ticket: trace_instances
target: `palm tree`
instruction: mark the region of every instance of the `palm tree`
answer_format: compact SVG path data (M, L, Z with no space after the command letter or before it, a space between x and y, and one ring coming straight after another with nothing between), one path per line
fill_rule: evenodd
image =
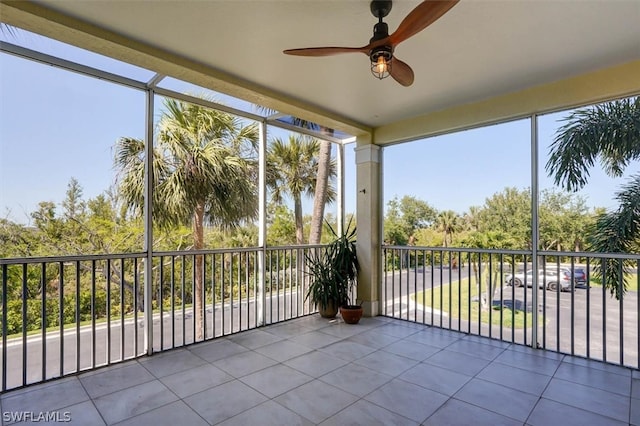
M443 234L443 247L448 247L452 242L452 235L460 230L459 216L455 212L451 210L447 210L440 213L437 218L437 227Z
M496 256L491 256L484 253L478 253L470 252L468 255L473 268L473 274L476 284L477 294L480 295L480 305L483 310L487 310L493 303L493 298L494 294L500 287L500 278L501 271L499 258ZM477 249L513 249L518 245L507 232L487 230L482 232L478 231L474 231L467 235L462 242L461 246ZM485 268L484 271L493 270L493 276L488 275L484 283L484 293L482 286L482 280L480 275L481 267L486 262L491 262L491 268Z
M238 118L226 113L171 99L165 99L163 112L158 124L155 146L153 150L153 224L163 227L192 223L193 250L204 249L204 223L227 227L233 227L257 216L256 161L247 157L247 152L255 151L258 133L255 125L243 126ZM138 214L142 213L144 202L144 141L126 137L118 140L115 152L115 164L119 171L118 182L120 195L128 207ZM195 312L197 332L197 339L202 339L203 283L203 256L196 256L195 271Z
M331 158L332 150L332 146L331 142L324 140L319 140L319 148L317 170L317 175L315 183L314 196L314 201L310 228L309 239L309 244L320 244L323 228L324 211L326 204L332 200L330 193L330 179L334 174L335 166ZM316 123L295 117L291 117L291 123L302 128L317 131L328 136L334 136L334 129L322 126ZM258 109L269 114L275 113L275 111L265 107L258 106Z
M464 229L468 231L478 231L480 227L480 218L482 211L479 206L470 206L468 210L463 217L463 221Z
M310 235L309 240L310 244L319 244L321 240L323 226L324 210L326 203L330 201L329 194L329 180L331 173L331 155L332 147L331 142L324 140L320 142L320 147L316 185L314 193L314 202L312 214L312 220L310 228ZM334 130L322 127L321 131L332 136Z
M549 176L553 176L555 183L569 191L577 191L586 185L589 177L589 171L598 159L605 172L611 177L621 177L629 162L640 159L640 96L614 101L575 111L565 119L566 124L559 129L550 148L550 157L545 167ZM637 247L640 236L640 175L636 175L615 195L620 204L617 210L600 215L589 233L588 245L590 249L599 252L630 252L632 247ZM626 290L626 285L619 272L623 267L623 262L617 259L607 259L596 271L612 294L620 299Z
M267 184L272 190L272 197L275 202L282 202L285 195L290 195L294 202L294 210L296 233L296 244L304 244L302 201L302 195L313 196L318 174L318 157L320 149L320 144L318 140L306 137L289 135L288 143L279 138L274 139L268 148L267 157L268 172L267 177ZM330 184L326 190L328 201L333 201L335 197L335 189ZM329 174L332 178L336 175L335 162L330 162Z
M443 234L443 247L448 247L452 242L452 235L461 229L460 217L453 210L448 210L439 213L436 219L436 226ZM458 266L458 261L457 256L453 256L453 252L450 256L451 267L456 270Z

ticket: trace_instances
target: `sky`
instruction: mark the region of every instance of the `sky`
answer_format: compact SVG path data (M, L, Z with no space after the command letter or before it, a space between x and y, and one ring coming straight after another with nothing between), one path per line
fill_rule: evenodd
M425 139L384 149L385 201L397 196L401 198L405 194L414 195L440 210L453 210L461 214L471 206L482 206L487 198L507 187L531 188L531 155L530 118ZM634 163L629 165L622 178L612 178L606 175L598 164L591 169L588 184L576 194L583 197L590 208L603 207L611 209L618 205L613 195L632 174L640 172L640 164ZM568 111L538 116L538 184L540 191L547 189L561 190L544 169L549 157L549 148Z
M41 201L51 201L58 204L64 199L68 182L72 178L77 179L83 188L85 200L103 193L115 180L112 147L119 137L144 138L145 96L141 91L59 69L0 52L0 212L0 216L20 223L29 223L30 215ZM421 140L383 149L384 199L386 204L395 196L412 195L441 210L453 210L461 214L471 206L481 206L487 197L508 187L526 188L531 185L529 120L525 119ZM148 80L154 73L37 36L20 32L16 35L0 34L1 39L75 61L144 81ZM580 193L591 207L616 207L612 196L626 178L610 179L597 166L592 170L589 184ZM554 187L553 183L544 170L550 144L561 119L567 115L567 111L539 117L539 180L541 189ZM346 212L354 212L356 195L354 143L346 146ZM176 90L194 93L198 89L175 80L165 80L160 84ZM224 97L222 102L241 109L247 109L246 103ZM626 177L640 170L637 163L627 169ZM286 131L271 129L272 134L287 138ZM306 214L311 211L311 200L305 200L304 207Z

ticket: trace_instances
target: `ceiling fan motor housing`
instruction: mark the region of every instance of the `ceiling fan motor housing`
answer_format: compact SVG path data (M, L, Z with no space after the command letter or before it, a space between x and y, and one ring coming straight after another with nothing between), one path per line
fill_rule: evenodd
M370 6L371 12L375 17L380 19L388 15L392 7L392 0L372 0Z
M387 24L383 22L378 22L380 23L375 24L374 29L373 36L370 40L370 43L383 39L387 37L388 37L388 26Z

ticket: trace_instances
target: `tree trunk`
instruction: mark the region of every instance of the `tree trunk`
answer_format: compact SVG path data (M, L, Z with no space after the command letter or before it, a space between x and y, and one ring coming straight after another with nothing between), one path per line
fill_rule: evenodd
M319 244L321 239L322 231L322 224L324 216L324 210L326 202L329 172L331 165L331 142L325 141L320 141L320 147L318 159L318 166L317 179L315 189L312 217L309 240L309 244Z
M496 296L496 292L502 285L499 280L500 274L499 267L499 263L495 262L497 263L492 263L493 277L489 276L490 281L487 285L487 306L489 309L493 309L493 300Z
M202 296L203 282L203 256L199 255L195 257L195 286L193 298L194 302L193 306L196 326L196 341L203 340L203 300ZM204 234L203 230L204 218L204 203L199 201L194 211L193 222L193 246L194 250L201 250L204 246Z
M300 245L304 244L303 219L302 208L302 204L300 195L296 195L294 198L294 213L295 217L296 237L296 244Z
M481 285L479 291L479 296L481 305L481 309L484 311L488 311L488 300L487 295L489 292L490 284L489 280L491 280L491 275L487 273L487 278L484 283L486 291L483 294L482 287ZM488 265L484 268L488 270ZM484 272L480 271L478 272L481 274ZM483 262L479 265L482 266ZM480 261L481 263L483 261L481 259Z
M296 232L296 243L300 245L304 244L303 219L301 197L298 195L294 197L294 209ZM302 297L306 289L301 287L303 284L304 252L303 250L296 250L296 273L295 278L299 296Z
M476 280L477 296L479 301L479 305L481 310L486 311L487 309L487 300L486 295L483 291L483 288L481 284L482 265L482 261L481 256L478 261L478 267L475 261L473 263L473 269ZM488 283L484 283L487 287L487 293L489 292L488 287L489 287ZM488 279L491 279L490 275Z
M471 261L473 273L476 283L476 288L479 299L481 298L481 292L479 274L478 267L477 267L475 259L472 259Z

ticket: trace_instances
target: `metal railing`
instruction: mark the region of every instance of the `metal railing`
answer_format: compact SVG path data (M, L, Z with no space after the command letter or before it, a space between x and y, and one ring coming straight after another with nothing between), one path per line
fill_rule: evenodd
M316 309L304 298L310 277L305 271L304 256L310 250L321 250L323 246L296 246L261 249L245 248L154 253L151 282L152 325L145 324L144 306L145 290L144 263L147 255L143 253L15 259L0 259L2 298L1 382L3 391L142 356L148 353L167 350L314 313ZM152 335L149 341L145 340L145 330Z
M383 250L382 315L499 340L640 369L640 300L637 295L640 284L640 255L540 251L535 263L531 251L391 246L384 246ZM606 273L613 259L618 259L616 273L620 281L626 280L628 288L618 300L607 287L612 272ZM536 264L538 273L532 273Z

